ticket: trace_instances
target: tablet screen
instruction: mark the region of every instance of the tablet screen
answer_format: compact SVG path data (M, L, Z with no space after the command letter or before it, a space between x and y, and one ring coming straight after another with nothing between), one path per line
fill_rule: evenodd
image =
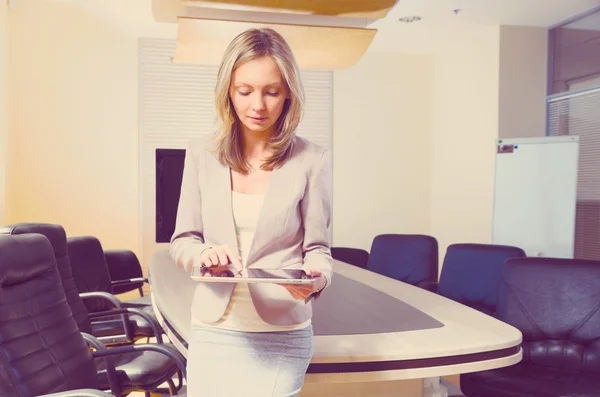
M251 278L272 279L310 279L303 270L297 269L255 269L251 268L247 270L247 277Z
M272 280L291 279L311 279L302 269L265 269L245 268L240 272L235 269L228 266L217 266L208 268L204 267L200 268L193 268L192 277L196 277L241 278Z
M209 268L207 267L195 268L193 269L192 276L199 277L236 277L236 274L239 278L241 275L233 269L227 266L217 266Z

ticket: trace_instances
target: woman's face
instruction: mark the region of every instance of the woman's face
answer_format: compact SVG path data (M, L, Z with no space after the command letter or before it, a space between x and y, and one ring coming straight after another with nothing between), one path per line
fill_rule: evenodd
M271 57L267 56L247 62L236 69L233 74L230 90L230 97L237 116L241 122L245 132L256 133L272 134L274 126L282 112L288 94L288 90L277 65Z

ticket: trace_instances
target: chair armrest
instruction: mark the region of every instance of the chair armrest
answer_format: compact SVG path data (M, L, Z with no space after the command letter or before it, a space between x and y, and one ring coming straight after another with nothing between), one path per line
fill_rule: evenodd
M162 334L161 330L159 326L149 314L138 309L132 308L122 308L108 311L91 313L89 315L90 319L93 318L98 318L112 316L119 314L133 314L137 315L141 317L149 323L158 342L156 343L163 344Z
M148 278L141 277L135 278L119 280L111 281L111 285L114 287L123 286L132 284L145 283L149 283L149 282Z
M113 295L109 293L101 291L97 291L95 292L90 292L80 293L79 295L83 300L93 298L98 298L108 300L114 307L119 309L123 307L120 300Z
M97 351L92 353L95 358L106 357L140 351L154 351L165 355L173 360L181 372L184 379L187 379L186 370L186 361L183 355L172 346L164 344L135 344L133 345L113 347L103 351Z
M117 310L122 309L122 305L119 299L113 295L109 293L100 291L90 292L80 293L79 295L82 300L96 298L104 299L110 302ZM126 312L121 313L112 313L113 315L120 314L121 320L123 324L123 329L128 340L133 340L132 333L129 324L129 318ZM90 319L94 318L95 313L93 312L87 314ZM104 312L95 312L98 313L106 313Z
M121 396L122 394L115 367L111 357L104 357L106 365L106 372L111 392L114 396ZM105 345L99 340L93 336L87 333L81 332L81 335L88 345L96 349L96 352L101 351L108 351ZM96 357L94 356L95 352L92 352L92 357Z
M426 280L425 280L416 284L417 287L421 288L434 293L437 293L438 289L438 283L434 281Z
M78 390L74 390L56 393L45 395L39 397L113 397L113 394L103 392L98 390L88 389L80 389Z
M108 349L96 338L88 334L81 334L86 336L85 337L89 344L97 349L92 354L94 358L98 358L116 356L123 354L141 351L154 351L165 355L172 359L178 367L184 379L187 379L186 370L186 359L175 347L165 344L138 344L123 346L112 347Z

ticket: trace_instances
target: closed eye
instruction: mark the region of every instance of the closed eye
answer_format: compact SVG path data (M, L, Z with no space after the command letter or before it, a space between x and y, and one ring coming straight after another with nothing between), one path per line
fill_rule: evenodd
M268 92L267 95L275 97L279 96L279 92ZM251 94L251 92L238 91L239 94L243 96L247 96Z

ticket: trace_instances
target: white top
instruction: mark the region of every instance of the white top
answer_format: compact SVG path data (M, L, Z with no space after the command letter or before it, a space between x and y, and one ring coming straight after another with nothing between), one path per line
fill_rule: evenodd
M232 330L250 332L284 331L304 328L310 324L311 320L292 326L274 326L263 321L258 314L253 304L248 285L244 283L238 283L234 289L231 299L225 312L219 321L210 324L200 323L205 326L210 326ZM232 208L238 246L243 266L246 266L248 256L253 240L258 220L264 199L264 195L245 194L232 191ZM192 319L193 323L199 323L198 319Z

